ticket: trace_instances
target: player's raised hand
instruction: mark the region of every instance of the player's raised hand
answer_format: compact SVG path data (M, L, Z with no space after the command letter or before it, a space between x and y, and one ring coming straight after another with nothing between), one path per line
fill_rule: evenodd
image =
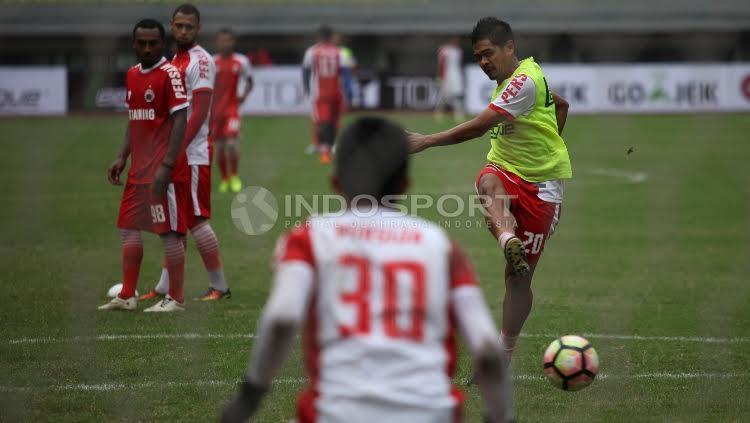
M429 147L429 145L427 141L428 137L422 134L417 133L413 132L407 130L406 133L408 137L409 149L411 154L417 153L422 151Z
M109 167L107 171L107 178L109 182L113 185L122 185L122 182L120 180L120 176L125 166L125 161L122 157L118 157Z
M152 184L152 194L158 198L164 196L166 193L168 184L170 183L172 175L172 167L164 163L162 163L159 167L154 177Z

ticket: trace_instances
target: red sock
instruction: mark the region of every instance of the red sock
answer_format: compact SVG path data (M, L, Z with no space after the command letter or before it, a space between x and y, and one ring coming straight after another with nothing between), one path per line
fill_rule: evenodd
M218 240L209 222L207 221L191 230L200 254L202 258L207 271L211 271L221 267L221 262L219 252Z
M238 167L239 155L235 148L233 148L229 150L229 157L231 173L232 176L236 176L238 172Z
M164 248L166 262L169 275L169 296L173 299L180 303L184 302L183 288L184 282L185 250L182 240L178 237L171 234L162 237Z
M122 249L123 287L118 296L123 299L127 299L134 296L137 284L143 253L143 245L140 232L135 230L122 229L120 230Z
M222 180L228 180L228 169L225 150L226 150L226 147L218 150L218 163Z

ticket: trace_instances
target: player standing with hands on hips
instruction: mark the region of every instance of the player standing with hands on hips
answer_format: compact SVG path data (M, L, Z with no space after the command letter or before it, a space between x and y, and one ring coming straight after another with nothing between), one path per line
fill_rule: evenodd
M333 184L349 203L346 212L312 217L303 225L282 236L277 243L272 291L260 319L252 356L238 396L225 409L222 422L242 422L254 413L293 344L298 330L304 323L303 339L305 367L310 384L297 401L297 421L301 423L322 422L398 423L459 422L463 395L452 384L457 352L455 334L457 325L477 366L480 391L488 409L488 421L503 422L511 420L510 379L496 329L468 259L439 226L388 207L383 198L404 193L408 184L408 146L404 130L380 118L361 118L343 132L337 154Z
M487 76L498 83L489 106L473 119L448 130L430 135L410 134L409 140L412 153L417 153L430 147L452 145L480 137L490 130L491 149L487 156L488 163L480 172L476 180L476 191L483 197L487 223L507 261L505 272L505 293L501 337L503 347L508 357L512 354L517 338L532 307L531 281L536 266L547 241L554 231L559 220L563 194L563 180L573 177L567 149L561 135L567 115L568 103L550 91L542 68L530 57L519 61L512 31L510 25L494 17L484 17L475 25L471 38L474 56Z
M186 124L187 94L180 72L162 56L165 45L165 32L163 26L155 20L145 19L136 24L132 33L133 47L139 62L126 73L126 85L129 122L121 152L108 170L108 181L114 185L121 185L120 176L126 165L128 157L132 158L121 203L117 225L120 230L122 247L123 287L120 293L108 303L100 306L98 310L137 310L135 292L143 255L142 231L149 231L159 235L163 243L166 266L172 278L168 292L160 302L144 311L151 312L183 311L183 291L185 251L183 242L187 228L187 215L189 196L189 179L183 141Z

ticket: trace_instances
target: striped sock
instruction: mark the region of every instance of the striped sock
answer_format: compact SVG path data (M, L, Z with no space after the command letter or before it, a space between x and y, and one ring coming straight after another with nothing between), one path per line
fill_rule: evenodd
M137 284L141 263L143 256L143 244L140 232L136 230L124 229L120 229L122 249L123 287L118 296L123 299L127 299L134 296Z
M229 288L224 277L222 264L219 253L218 240L209 222L205 222L193 228L192 233L206 269L209 274L209 286L222 292L226 292Z
M162 271L158 282L154 290L161 295L167 294L169 289L169 274L167 266L166 258L163 258L162 263ZM187 251L187 239L184 235L180 237L185 251L185 256Z
M174 234L170 234L161 236L163 243L166 263L169 276L169 287L168 292L170 297L180 303L184 302L183 288L184 282L185 249L180 237Z

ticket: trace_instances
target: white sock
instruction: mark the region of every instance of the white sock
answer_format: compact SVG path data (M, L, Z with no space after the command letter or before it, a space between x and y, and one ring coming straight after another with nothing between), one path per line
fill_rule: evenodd
M505 232L501 233L498 239L501 249L505 250L505 246L508 240L516 236L514 233L508 232Z
M159 281L154 289L158 293L162 295L166 294L169 289L169 276L167 268L162 268L162 272Z

